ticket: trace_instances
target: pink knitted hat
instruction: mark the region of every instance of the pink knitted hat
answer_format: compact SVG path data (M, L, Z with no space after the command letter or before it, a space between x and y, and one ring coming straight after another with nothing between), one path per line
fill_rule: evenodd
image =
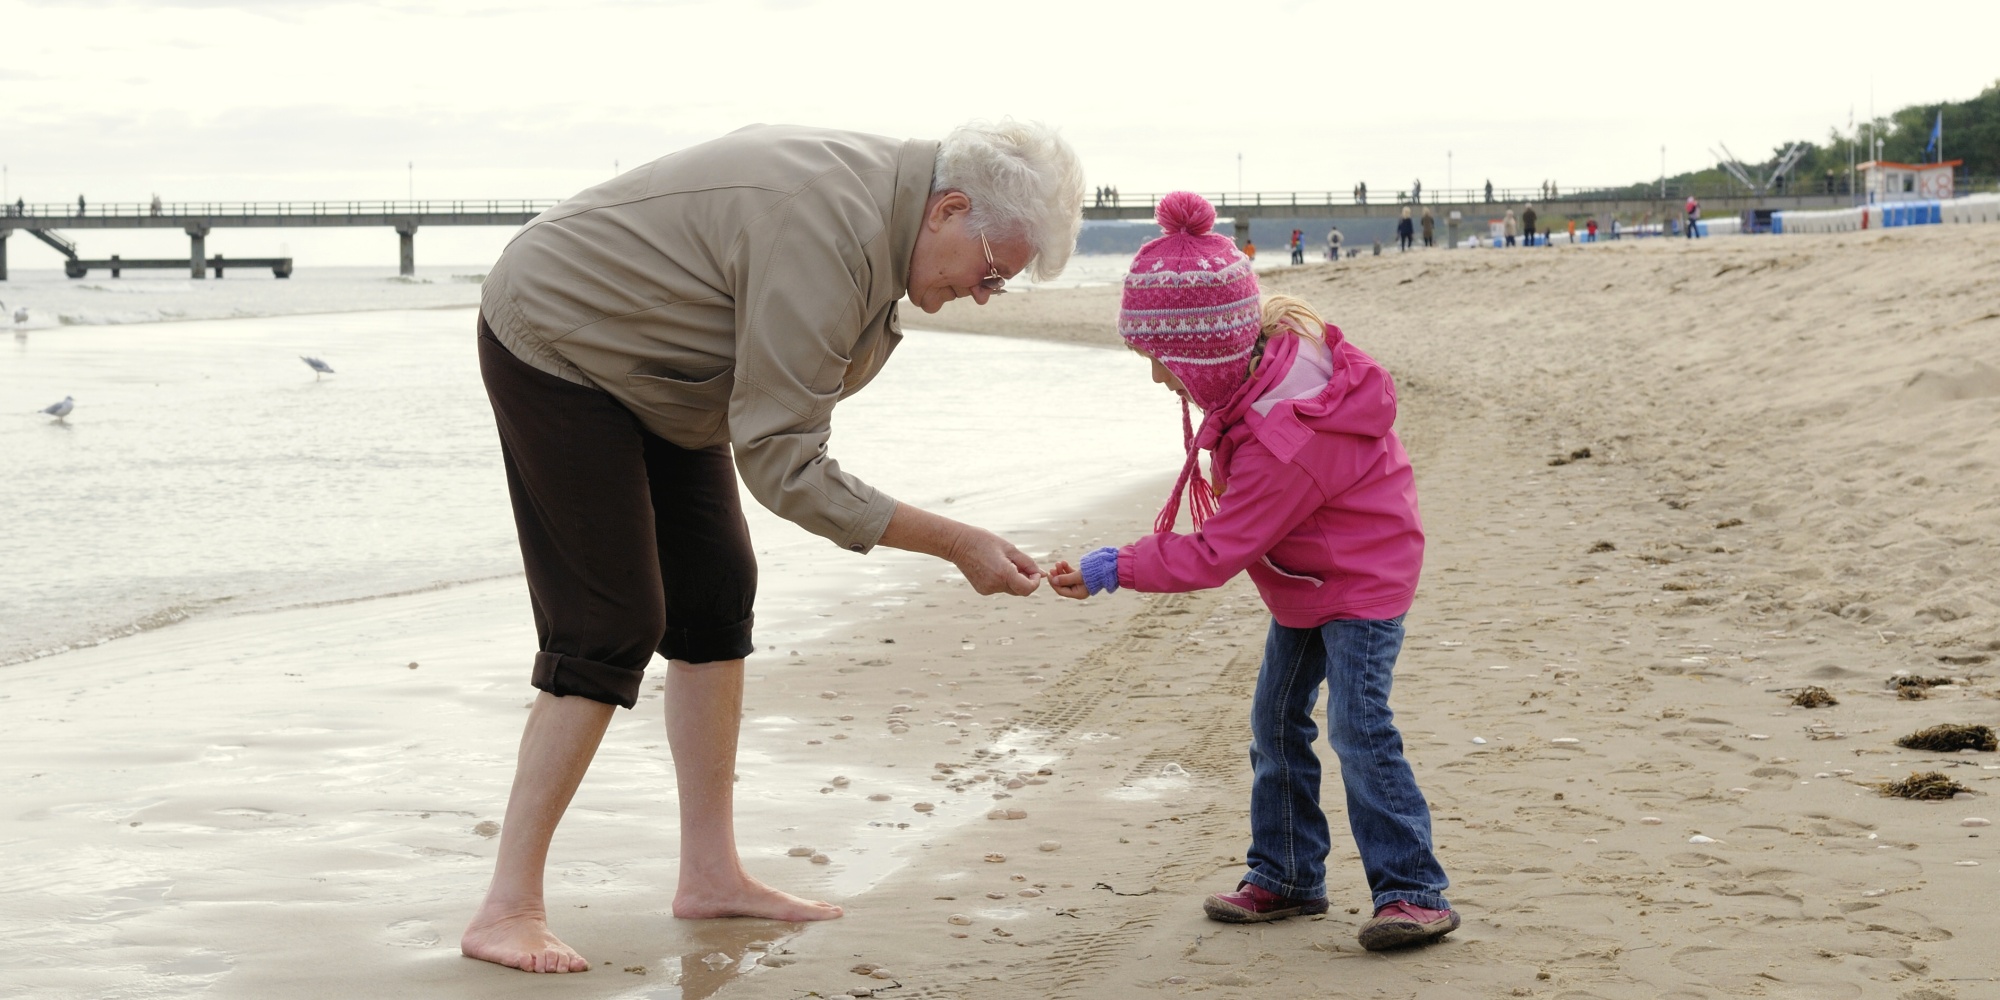
M1183 383L1193 401L1205 411L1204 430L1249 378L1250 360L1261 330L1260 292L1249 261L1228 238L1212 232L1216 216L1211 203L1191 192L1174 192L1161 200L1155 213L1164 233L1140 249L1126 277L1118 324L1121 336L1131 345L1155 359ZM1188 494L1191 516L1197 531L1217 507L1215 495L1200 472L1198 453L1207 434L1197 435L1184 400L1183 419L1187 457L1168 503L1155 521L1156 532L1171 531L1184 494Z
M1162 364L1185 385L1194 402L1206 412L1221 409L1248 376L1249 359L1260 332L1259 288L1250 264L1229 238L1212 232L1216 211L1206 200L1191 192L1175 192L1160 200L1155 216L1165 233L1139 250L1125 279L1118 326L1122 338Z

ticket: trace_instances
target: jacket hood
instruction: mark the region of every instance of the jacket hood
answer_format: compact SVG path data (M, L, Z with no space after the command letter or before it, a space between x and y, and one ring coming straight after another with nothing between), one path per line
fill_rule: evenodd
M1396 393L1390 374L1373 359L1346 341L1340 329L1330 324L1325 328L1326 358L1311 357L1302 345L1288 372L1271 384L1249 408L1248 419L1253 433L1284 461L1289 461L1314 433L1336 433L1371 438L1385 437L1392 430L1396 414ZM1330 366L1330 371L1315 392L1311 387Z

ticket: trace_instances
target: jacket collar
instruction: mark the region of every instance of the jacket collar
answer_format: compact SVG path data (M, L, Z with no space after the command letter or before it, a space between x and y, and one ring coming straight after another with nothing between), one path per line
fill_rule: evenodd
M913 139L905 141L897 155L895 188L890 208L889 228L891 259L896 269L894 284L897 299L907 292L908 271L934 177L936 160L940 145L938 141Z

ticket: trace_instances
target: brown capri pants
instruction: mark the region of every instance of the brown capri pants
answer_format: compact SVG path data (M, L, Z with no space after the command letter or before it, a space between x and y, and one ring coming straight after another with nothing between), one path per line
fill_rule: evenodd
M497 340L482 316L478 344L483 379L494 411L539 641L531 684L558 696L572 695L629 708L635 705L651 654L697 663L744 658L753 649L752 628L757 571L728 446L685 450L645 430L635 416L607 393L548 374L519 359Z

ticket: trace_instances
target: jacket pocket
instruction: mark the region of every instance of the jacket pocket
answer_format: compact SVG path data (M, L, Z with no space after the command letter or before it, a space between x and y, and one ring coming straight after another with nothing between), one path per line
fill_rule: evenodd
M1309 583L1315 587L1323 586L1324 582L1321 578L1311 575L1291 572L1279 566L1267 555L1261 558L1262 564L1267 568L1285 578Z
M726 369L705 378L696 378L654 365L650 370L635 370L627 374L627 387L634 401L655 419L654 423L666 431L661 435L682 448L707 447L727 440L726 422L730 397L733 390L733 369Z

